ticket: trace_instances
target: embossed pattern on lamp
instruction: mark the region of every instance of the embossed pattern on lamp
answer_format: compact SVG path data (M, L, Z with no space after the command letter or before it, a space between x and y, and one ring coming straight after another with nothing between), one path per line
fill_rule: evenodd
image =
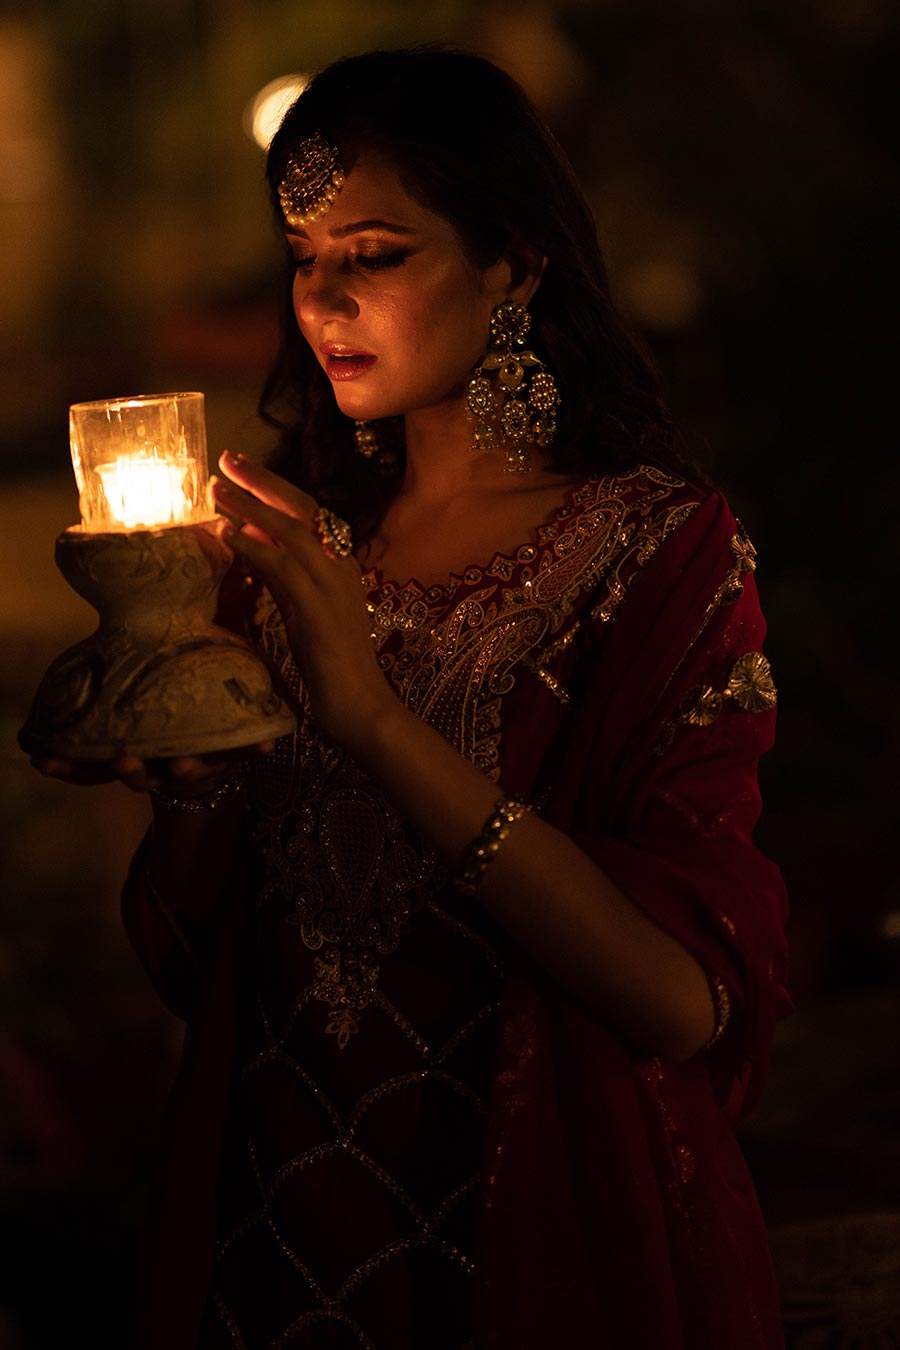
M147 758L202 754L254 744L291 731L295 723L257 650L239 636L213 623L219 588L232 556L218 537L208 485L203 394L197 392L141 396L76 404L70 410L71 447L82 521L56 539L56 562L66 579L99 613L98 631L54 660L40 686L19 742L28 753L102 761L125 752Z

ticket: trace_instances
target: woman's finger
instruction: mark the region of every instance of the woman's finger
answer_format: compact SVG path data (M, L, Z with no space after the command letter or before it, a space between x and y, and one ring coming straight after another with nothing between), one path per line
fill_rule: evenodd
M31 760L32 766L44 776L80 786L92 786L114 781L118 776L109 761L97 762L75 762L56 757L33 756Z
M233 455L228 450L219 458L219 467L229 480L250 492L261 501L298 519L310 520L317 504L312 497L276 474L241 455Z
M231 525L225 525L220 528L221 537L228 547L245 559L257 575L264 581L285 618L292 608L290 599L291 591L302 585L304 577L303 569L289 552L274 545L270 537L251 522L238 529Z
M229 517L254 526L264 534L272 543L296 552L308 549L314 541L308 525L297 516L287 514L282 510L267 504L228 480L216 476L211 479L212 494L217 506ZM224 536L229 545L233 546L229 538Z
M141 793L146 792L154 785L155 779L149 769L147 762L135 756L121 755L114 761L113 768L117 776L127 788L135 792Z

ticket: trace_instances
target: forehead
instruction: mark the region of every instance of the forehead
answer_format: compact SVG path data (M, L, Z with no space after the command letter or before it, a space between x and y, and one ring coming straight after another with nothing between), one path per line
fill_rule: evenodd
M374 152L363 150L347 170L345 181L335 201L321 217L301 227L287 226L288 234L318 239L331 237L339 238L354 232L354 227L398 226L397 233L454 233L448 222L425 207L406 189L395 166L385 157Z

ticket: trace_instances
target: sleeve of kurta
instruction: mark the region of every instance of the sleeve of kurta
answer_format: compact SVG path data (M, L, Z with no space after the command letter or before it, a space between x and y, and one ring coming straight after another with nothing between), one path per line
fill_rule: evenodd
M764 1076L775 1018L790 1005L784 990L786 902L780 873L752 841L760 809L756 764L774 738L776 692L768 662L761 650L765 629L754 581L755 551L722 498L715 492L663 546L633 587L613 626L598 622L593 637L593 676L586 691L587 716L571 835L635 904L693 954L708 974L717 1007L717 1033L707 1052L717 1095L737 1113L751 1105Z

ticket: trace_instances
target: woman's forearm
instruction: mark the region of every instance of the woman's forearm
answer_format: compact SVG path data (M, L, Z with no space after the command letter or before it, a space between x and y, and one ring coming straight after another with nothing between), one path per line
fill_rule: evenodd
M707 977L697 961L674 939L660 929L561 831L527 812L515 825L479 884L479 899L515 940L593 1014L625 1038L638 1052L683 1060L702 1048L713 1034L715 1015ZM468 844L479 834L501 793L497 786L423 721L395 700L371 719L364 739L348 749L363 769L376 780L407 820L428 840L449 867L457 865Z

